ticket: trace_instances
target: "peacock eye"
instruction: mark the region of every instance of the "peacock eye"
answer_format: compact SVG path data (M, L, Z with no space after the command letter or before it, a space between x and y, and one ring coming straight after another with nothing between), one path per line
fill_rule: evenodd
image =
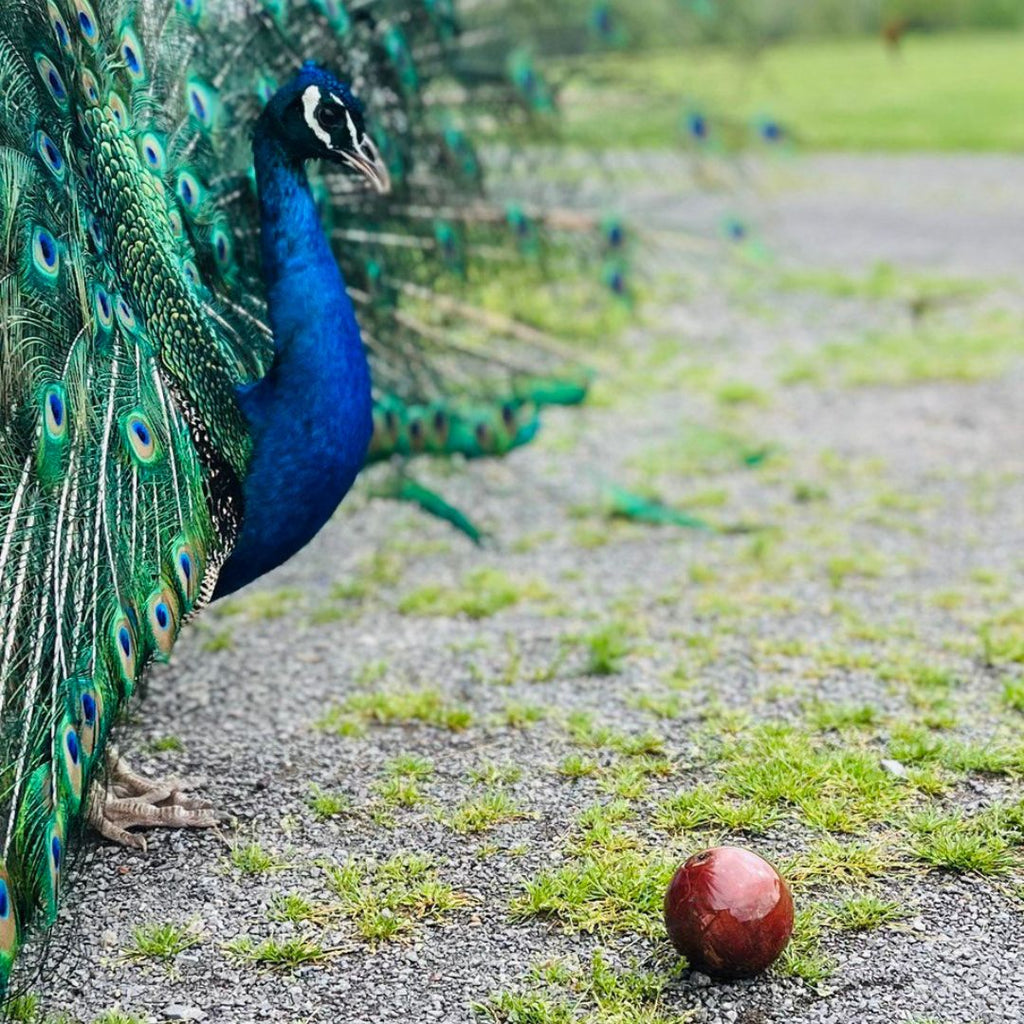
M341 123L343 116L343 109L334 104L321 107L318 112L318 119L322 127L329 129L336 127Z

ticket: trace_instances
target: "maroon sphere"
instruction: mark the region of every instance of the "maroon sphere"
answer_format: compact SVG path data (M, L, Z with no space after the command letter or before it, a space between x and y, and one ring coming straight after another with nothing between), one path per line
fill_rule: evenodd
M718 847L693 856L677 871L666 894L664 908L666 927L675 947L692 965L720 978L739 978L756 974L768 968L784 950L792 933L794 917L793 901L788 886L773 866L753 852L733 847Z

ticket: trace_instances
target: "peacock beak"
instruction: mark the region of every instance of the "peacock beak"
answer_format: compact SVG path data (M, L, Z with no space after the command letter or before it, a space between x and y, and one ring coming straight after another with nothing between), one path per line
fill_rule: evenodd
M391 192L391 179L389 169L384 162L376 145L368 135L363 135L359 142L358 148L344 152L343 158L348 165L369 180L379 194L386 195Z

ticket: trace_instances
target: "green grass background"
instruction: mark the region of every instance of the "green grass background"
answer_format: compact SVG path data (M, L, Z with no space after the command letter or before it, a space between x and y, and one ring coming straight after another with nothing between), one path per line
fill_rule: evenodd
M743 119L770 114L795 127L802 149L901 152L922 150L980 152L1024 151L1024 33L1004 32L910 36L900 58L893 57L878 38L797 41L773 47L751 62L717 49L679 49L588 58L567 91L567 140L575 144L602 147L662 147L678 140L680 121L688 99L713 115L717 109Z

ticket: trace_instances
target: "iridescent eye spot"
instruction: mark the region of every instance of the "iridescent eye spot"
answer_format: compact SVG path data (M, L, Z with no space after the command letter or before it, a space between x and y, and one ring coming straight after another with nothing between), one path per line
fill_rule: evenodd
M47 7L55 37L60 47L64 49L70 49L70 37L68 28L63 18L60 13L52 2L48 2Z
M134 33L127 30L121 38L121 55L130 76L137 80L145 77L145 71L142 66L141 49Z
M197 554L191 545L183 544L176 550L174 562L178 585L181 592L187 604L191 605L198 593L200 571Z
M82 91L88 101L92 105L98 104L99 100L99 89L98 82L94 74L88 70L83 70L80 79Z
M81 753L77 735L73 729L69 729L65 737L65 745L70 759L73 765L78 765L80 759Z
M175 210L171 210L168 215L169 223L173 234L179 237L183 237L184 231L183 222L179 213Z
M58 259L55 241L51 235L43 229L38 229L35 236L36 241L42 261L48 269L53 269Z
M176 191L184 207L190 212L195 212L200 205L201 189L197 180L190 172L181 172L178 177Z
M63 739L64 752L63 767L63 780L66 791L65 795L69 796L73 807L76 808L81 798L83 786L83 775L81 759L81 747L77 732L71 725L67 725L64 730Z
M108 99L108 107L116 123L122 128L126 128L129 123L129 117L127 107L124 101L119 94L115 92L111 92Z
M55 429L59 429L63 426L64 416L64 412L63 405L59 396L57 393L53 393L49 396L48 405L48 410L51 421Z
M480 423L475 429L475 436L478 443L482 446L486 446L489 440L490 434L489 430L486 424Z
M140 152L147 167L154 171L159 172L163 171L166 165L166 155L164 147L158 138L152 133L145 133L140 140Z
M150 627L158 648L165 655L169 655L174 643L178 618L179 602L172 588L168 587L152 595L149 601L149 613Z
M204 83L194 80L188 83L186 91L187 112L205 128L209 128L213 123L216 100L215 94Z
M230 263L232 252L230 239L226 231L222 228L217 227L213 234L213 245L215 258L219 267L223 269Z
M114 645L123 680L131 687L134 683L136 668L136 655L134 635L135 635L128 617L124 616L115 623L113 634Z
M192 287L198 287L200 282L199 273L195 264L190 260L186 260L182 266L183 273L186 279Z
M114 314L110 298L106 291L98 285L95 292L94 307L99 325L105 330L109 330L113 323Z
M81 695L80 743L81 749L86 755L91 757L97 743L99 722L102 712L98 691L87 691Z
M117 317L122 327L129 332L134 332L137 327L137 320L133 310L123 298L119 297L115 308Z
M9 918L11 911L11 904L8 886L6 880L0 879L0 919L5 920Z
M49 861L50 903L54 912L56 908L53 903L60 881L60 873L63 855L63 834L59 820L53 822L47 832L47 840L45 846Z
M32 255L35 268L48 279L55 280L59 274L60 257L57 243L52 234L44 228L39 227L33 232L32 249Z
M157 452L156 440L152 430L146 418L140 413L133 413L127 418L125 432L130 451L139 462L150 463L155 459Z
M98 41L99 33L98 22L95 13L87 0L76 0L77 17L79 29L85 40L94 46Z
M44 423L47 436L54 441L60 441L67 433L66 411L66 403L63 390L59 385L54 385L47 390L44 399Z
M62 107L66 106L67 98L67 91L62 78L53 63L43 55L37 55L36 60L36 66L52 98Z
M36 132L36 150L48 170L59 179L64 179L65 165L62 154L51 138L45 132L40 131Z

